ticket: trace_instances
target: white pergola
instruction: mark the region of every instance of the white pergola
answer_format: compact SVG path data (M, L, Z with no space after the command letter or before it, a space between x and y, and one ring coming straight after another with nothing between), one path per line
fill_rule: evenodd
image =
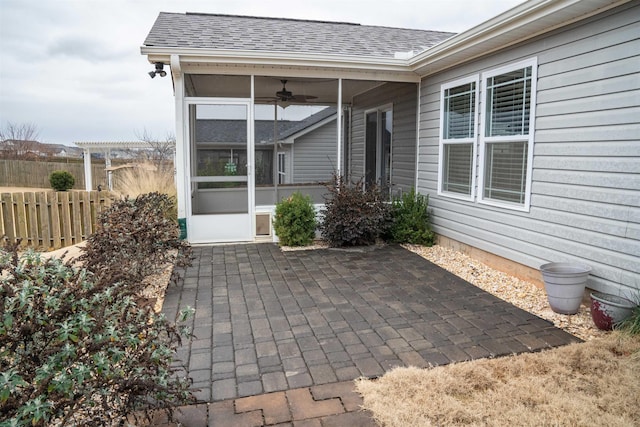
M122 141L118 142L74 142L74 144L83 149L85 181L85 189L90 192L93 188L92 181L91 154L93 152L105 153L105 168L108 172L108 189L112 191L111 171L108 170L111 166L111 150L145 148L153 148L152 145L147 142L141 141Z

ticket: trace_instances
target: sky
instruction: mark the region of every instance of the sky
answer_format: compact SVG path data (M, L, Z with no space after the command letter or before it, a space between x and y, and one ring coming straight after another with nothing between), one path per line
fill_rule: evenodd
M194 12L350 22L366 25L458 32L467 30L519 4L523 0L368 0L269 0L0 0L0 127L5 130L7 124L32 124L37 128L40 142L70 145L78 141L135 141L145 131L158 139L175 134L173 88L170 76L151 79L147 73L154 68L140 53L140 49L159 12Z

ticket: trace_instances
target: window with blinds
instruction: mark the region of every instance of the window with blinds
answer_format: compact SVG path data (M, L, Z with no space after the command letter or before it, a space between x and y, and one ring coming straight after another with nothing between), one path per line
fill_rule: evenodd
M534 106L536 60L532 59L516 64L509 68L504 68L483 74L483 94L482 101L484 106L483 129L481 133L481 143L480 200L489 203L493 202L518 208L528 209L529 186L531 169L529 162L533 143L533 127L531 123Z
M475 125L475 119L474 115L475 109L475 82L469 82L471 83L444 90L444 139L473 138L473 134Z
M529 210L532 165L537 67L537 58L532 58L441 85L441 119L438 173L438 195L472 202L476 201L516 210Z
M442 190L446 192L451 192L470 195L472 188L472 174L473 144L471 143L463 144L443 144L443 165Z
M459 81L443 86L441 90L442 108L442 125L440 143L440 161L439 190L441 194L471 199L474 185L473 175L476 132L476 116L477 82L475 78Z
M526 187L527 161L528 142L516 142L512 143L490 143L486 144L485 162L484 193L484 197L491 199L495 199L520 204L524 204L524 199Z
M486 94L486 117L485 136L527 135L529 131L531 71L531 67L522 69L496 76L487 79Z

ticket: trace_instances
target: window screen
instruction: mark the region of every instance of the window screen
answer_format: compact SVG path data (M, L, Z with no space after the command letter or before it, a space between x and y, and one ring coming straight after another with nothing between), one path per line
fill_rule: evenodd
M524 204L527 168L527 152L528 146L527 142L517 142L513 143L488 143L486 146L486 154L484 185L484 198L501 200L520 204Z
M452 192L470 195L472 188L472 172L473 150L473 143L463 144L445 144L443 147L443 174L442 191Z
M531 85L531 67L529 67L492 77L487 80L487 87L486 102L487 108L486 115L485 136L500 136L525 135L529 133Z
M441 135L441 162L440 191L445 192L467 196L471 196L473 188L473 166L474 148L476 133L475 111L476 105L476 81L467 83L443 89L442 93L443 111L443 117Z
M444 90L444 121L443 138L446 139L472 138L474 131L475 84L475 82Z
M487 78L484 100L486 107L484 139L484 157L482 191L482 198L523 205L527 203L526 199L529 168L528 164L532 92L533 78L531 65Z

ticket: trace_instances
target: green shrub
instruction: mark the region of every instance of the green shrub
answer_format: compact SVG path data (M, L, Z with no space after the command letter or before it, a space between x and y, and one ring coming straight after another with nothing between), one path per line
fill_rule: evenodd
M375 244L377 239L385 232L389 210L389 206L383 199L378 186L369 184L365 190L362 179L349 186L344 178L334 175L332 182L328 187L329 194L325 199L325 209L322 214L323 219L319 227L323 238L333 247L364 245L370 245Z
M125 199L115 203L99 216L100 228L89 238L81 258L85 266L80 269L54 259L45 261L33 252L17 257L17 243L9 250L0 250L0 402L0 425L27 425L40 426L58 423L62 425L115 425L127 415L139 410L165 407L171 416L171 406L192 403L188 379L176 376L172 356L186 331L153 311L153 300L142 295L148 276L161 272L171 264L189 263L189 247L178 239L178 225L166 216L174 201L169 196L151 193L133 200ZM188 315L188 309L179 314L183 321Z
M295 192L289 198L281 200L276 206L274 222L274 228L279 240L280 245L285 246L303 246L311 244L314 240L316 227L316 213L311 199L308 195L304 195L299 192Z
M389 239L396 243L407 243L431 246L435 243L435 235L431 230L429 219L428 206L428 197L418 193L413 189L409 192L404 194L399 198L395 198L392 204L391 211L391 225L388 234Z
M50 184L53 189L57 191L67 191L73 187L75 183L75 179L68 171L58 170L51 173L49 178Z
M633 299L636 305L630 317L626 319L619 325L619 329L631 335L640 335L640 292Z
M35 252L28 252L19 257L14 247L11 251L0 250L0 311L0 425L16 426L75 425L114 425L134 411L192 402L188 379L175 376L172 366L172 355L180 342L181 330L146 306L140 305L122 289L124 285L65 264L59 259L44 260ZM189 315L186 311L181 314L185 320Z

